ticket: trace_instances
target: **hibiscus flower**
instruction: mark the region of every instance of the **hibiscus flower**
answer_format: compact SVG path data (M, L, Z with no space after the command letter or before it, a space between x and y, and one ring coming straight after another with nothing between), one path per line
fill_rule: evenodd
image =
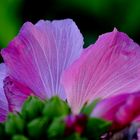
M101 98L102 99L110 97L115 99L111 96L118 95L119 98L115 98L116 107L121 97L122 103L127 102L130 92L135 96L135 92L140 90L140 47L135 43L125 34L116 30L116 29L112 32L101 35L95 44L93 44L86 49L83 49L83 38L79 30L73 21L69 19L64 20L54 21L45 21L41 20L34 25L30 22L26 22L21 29L18 35L10 43L7 48L3 49L1 52L5 63L0 65L0 115L0 121L5 121L8 111L20 111L22 105L29 95L33 95L37 96L44 100L53 96L56 95L65 100L67 100L74 114L78 114L85 103L90 103L97 98ZM106 107L109 110L112 105L109 98ZM103 116L93 112L93 116L97 116L101 117Z

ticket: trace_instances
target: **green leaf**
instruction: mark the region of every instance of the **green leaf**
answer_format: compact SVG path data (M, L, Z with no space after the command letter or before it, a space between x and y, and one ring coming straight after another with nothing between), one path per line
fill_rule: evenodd
M106 121L98 118L89 118L87 123L86 132L85 131L87 138L88 136L88 139L100 140L100 138L104 133L108 132L109 129L111 125L111 122Z
M65 127L64 118L62 117L57 117L59 118L55 118L50 126L47 131L47 135L49 139L56 138L60 138L64 135Z
M25 122L24 121L20 116L10 113L8 117L8 119L5 123L5 131L8 135L21 134L25 131L24 130L25 125L24 127Z
M86 105L81 109L81 113L82 113L89 116L92 112L95 107L100 100L101 99L97 99L95 100L90 104Z
M12 140L29 140L29 139L22 135L16 135L12 137Z
M43 109L45 104L44 103L43 101L38 98L34 96L30 96L25 102L22 108L21 114L25 120L29 121L37 117L40 117L42 114L42 109Z
M111 0L105 0L107 1L101 0L67 0L67 2L64 0L59 0L59 2L57 2L58 5L61 4L61 7L64 8L69 6L70 7L76 8L80 10L81 9L87 12L85 13L88 14L92 15L96 13L96 14L103 15L107 14L112 3Z
M28 133L30 137L36 140L37 139L38 140L40 138L42 138L40 137L44 134L42 133L45 133L45 129L47 128L48 119L46 118L37 118L33 120L28 124L27 128L28 132Z
M46 104L43 111L43 114L48 117L53 119L53 118L61 116L67 116L65 115L69 114L70 110L67 104L65 103L67 102L62 101L60 98L55 96L56 97L52 97Z

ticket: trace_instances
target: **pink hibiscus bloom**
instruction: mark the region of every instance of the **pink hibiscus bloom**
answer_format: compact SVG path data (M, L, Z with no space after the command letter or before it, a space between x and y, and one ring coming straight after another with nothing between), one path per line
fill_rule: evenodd
M85 103L89 103L98 98L106 98L118 94L135 92L140 90L140 47L135 43L125 34L117 31L116 29L112 32L100 36L96 43L83 50L83 37L75 24L72 20L66 19L68 20L52 21L54 22L44 21L40 21L34 25L28 22L24 24L18 36L10 43L6 49L3 49L1 53L4 59L5 64L0 65L0 86L0 94L1 92L0 103L0 118L2 122L5 118L8 111L19 111L24 101L28 96L33 95L37 96L43 99L49 98L55 95L67 100L74 114L77 114ZM126 103L128 98L124 98Z

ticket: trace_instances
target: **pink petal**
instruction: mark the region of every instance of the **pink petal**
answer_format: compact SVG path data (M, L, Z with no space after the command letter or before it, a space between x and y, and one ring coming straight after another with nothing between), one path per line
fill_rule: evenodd
M91 116L98 117L108 120L112 121L114 125L114 127L123 127L128 125L139 117L140 113L140 92L136 92L138 93L125 94L119 95L105 99L99 103L97 105L93 111Z
M28 97L29 96L33 95L33 92L27 87L16 81L10 77L6 77L4 80L4 88L5 94L7 98L9 107L9 111L14 112L14 111L18 111L18 112L20 111L22 106L24 102Z
M124 105L120 107L120 108L116 114L116 116L115 121L119 124L123 125L127 125L128 124L134 120L139 117L140 113L140 92L136 94L134 93L135 94L130 94L129 97Z
M133 120L134 124L136 122L140 122L140 114Z
M98 103L94 110L93 111L91 115L95 117L97 117L112 121L115 119L117 111L121 108L120 107L124 105L129 97L129 94L121 94L123 95L119 95L105 99Z
M2 55L9 69L9 74L17 81L30 88L35 94L43 99L47 97L50 97L54 95L58 95L63 98L65 98L64 91L60 83L60 76L63 70L69 66L76 58L78 58L82 50L83 42L83 38L80 32L74 22L69 19L65 19L67 20L53 21L54 22L40 20L36 25L28 22L24 24L20 32L16 38L9 44L8 48L2 50Z
M64 85L68 101L73 111L73 112L77 113L85 102L90 102L96 98L103 98L108 97L122 93L128 93L138 91L140 88L140 47L129 38L126 34L119 32L114 28L114 31L100 36L96 43L85 50L78 60L69 68L65 71L62 77L62 84Z
M0 64L0 122L6 121L5 120L8 113L8 103L4 93L3 86L3 81L6 75L6 68L4 64Z

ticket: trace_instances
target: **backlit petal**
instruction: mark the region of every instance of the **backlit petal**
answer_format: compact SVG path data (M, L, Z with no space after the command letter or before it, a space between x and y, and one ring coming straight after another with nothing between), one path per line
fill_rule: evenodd
M51 21L45 21L41 20L35 25L28 22L24 24L20 32L16 38L9 44L8 48L2 50L2 54L3 58L9 69L9 74L17 81L30 88L35 94L43 99L47 97L50 97L54 95L58 95L62 98L65 98L64 91L60 84L60 76L63 70L69 66L76 58L78 58L82 50L83 42L83 38L80 32L75 24L72 20L68 19L66 20L55 21L49 22Z
M126 34L119 32L114 28L114 31L103 35L99 37L99 38L95 44L90 46L87 50L85 50L78 60L69 68L65 71L62 77L62 82L65 88L67 99L74 112L77 113L85 102L90 102L96 98L100 97L101 98L110 97L110 96L122 93L128 93L138 91L140 88L140 47L129 38Z

